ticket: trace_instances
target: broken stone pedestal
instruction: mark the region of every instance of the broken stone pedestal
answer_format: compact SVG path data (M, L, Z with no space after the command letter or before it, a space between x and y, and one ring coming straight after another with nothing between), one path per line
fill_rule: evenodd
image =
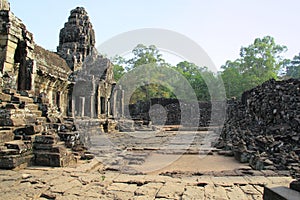
M33 151L35 158L34 156L34 161L36 165L46 166L57 167L64 167L76 162L76 160L74 156L68 149L64 147L64 142L58 142L59 139L58 136L53 134L54 135L36 135L33 147L34 151Z
M299 192L300 192L300 180L296 181L294 181L290 183L290 188Z
M272 188L266 187L264 189L263 200L299 200L300 198L300 193L297 191L290 189L286 187L276 187Z
M31 148L31 142L29 142L18 140L13 141L5 142L3 147L1 148L0 153L0 168L3 169L12 169L24 164L29 165L32 163L32 157L33 159Z

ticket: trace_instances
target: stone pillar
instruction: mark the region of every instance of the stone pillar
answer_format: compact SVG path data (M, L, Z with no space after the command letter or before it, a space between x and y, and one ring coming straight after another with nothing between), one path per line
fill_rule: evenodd
M85 109L84 111L85 105L85 97L80 97L79 109L79 113L81 117L84 117L85 113Z
M98 118L100 118L101 114L101 93L100 88L97 88L98 92L97 101L98 101L97 108Z
M124 107L125 107L124 103L125 103L124 99L125 95L124 90L119 91L121 92L120 103L120 116L121 118L124 117Z
M93 118L95 117L95 98L94 93L92 96L91 94L90 101L90 117Z
M75 99L72 99L71 102L71 117L74 118L75 116Z
M110 102L110 100L107 100L107 116L109 117L111 112L110 109L111 109L110 105L111 107Z
M112 110L113 118L117 118L118 114L117 109L117 96L118 90L114 90L113 94L112 103Z
M95 114L95 90L96 92L95 87L95 79L93 74L92 77L92 82L91 80L92 84L92 91L90 95L90 117L93 118L94 118Z

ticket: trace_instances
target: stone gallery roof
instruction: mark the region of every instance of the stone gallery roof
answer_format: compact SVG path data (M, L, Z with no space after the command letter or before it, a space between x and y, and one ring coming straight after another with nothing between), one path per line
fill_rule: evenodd
M67 80L68 79L68 75L72 72L65 60L55 53L47 50L37 45L35 45L34 52L35 58L37 65L38 70L39 70L44 74L45 74L59 78L63 80Z

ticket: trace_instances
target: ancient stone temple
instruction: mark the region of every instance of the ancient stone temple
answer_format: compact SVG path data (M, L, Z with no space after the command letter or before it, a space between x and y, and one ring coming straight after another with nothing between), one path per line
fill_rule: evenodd
M0 0L0 131L0 168L14 168L24 164L30 164L52 166L67 166L78 158L85 157L85 149L80 139L80 134L74 122L74 117L87 120L92 118L97 121L97 126L103 126L113 122L110 100L111 93L115 84L113 78L113 66L109 60L97 54L95 47L95 34L85 8L78 7L71 11L70 17L60 33L59 45L56 52L51 52L37 45L33 39L33 34L29 32L24 24L10 10L10 6L7 0Z
M2 83L1 87L4 89L13 89L19 91L25 91L36 97L46 97L49 101L48 106L60 111L61 113L65 115L67 111L66 105L68 90L68 77L72 71L67 65L66 61L53 52L50 52L35 44L33 40L33 35L27 30L25 25L8 9L0 11L0 22L2 26L0 28L1 33L0 38L1 47L0 52L0 70L2 74L1 79ZM4 0L1 5L6 5Z
M66 60L71 69L75 71L79 69L87 56L92 54L94 50L95 40L95 34L93 28L86 11L83 7L78 7L71 11L68 22L66 22L64 28L61 29L59 37L59 45L57 49L59 55Z
M59 55L64 58L72 71L71 75L69 77L70 84L69 85L69 112L72 117L81 118L87 117L95 119L100 119L103 123L107 123L107 119L111 117L112 112L111 111L112 105L110 105L110 97L115 83L113 77L113 67L111 61L98 54L95 48L95 34L93 28L86 11L83 7L78 7L71 11L68 20L65 24L64 28L61 29L60 34L59 45L57 49Z

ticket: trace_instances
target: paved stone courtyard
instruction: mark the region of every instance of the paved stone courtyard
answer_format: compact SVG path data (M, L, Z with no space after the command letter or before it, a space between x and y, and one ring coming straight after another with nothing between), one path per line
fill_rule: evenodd
M29 167L18 170L0 170L0 199L100 199L198 199L262 199L264 185L273 185L288 186L293 178L277 174L270 170L256 171L246 166L236 162L230 157L217 156L214 148L198 149L208 131L200 131L195 134L189 131L181 132L178 136L181 140L172 140L176 132L168 131L160 131L151 136L142 137L139 132L133 134L119 133L107 135L94 134L92 151L97 154L97 158L90 161L81 161L75 166L61 168L39 167ZM168 157L172 159L165 164L170 164L163 170L158 168ZM216 166L213 159L222 159L219 164L222 168ZM203 155L210 154L201 160L195 161L196 157L201 159L201 151ZM144 167L151 167L151 163L154 167L147 171ZM198 167L199 163L203 163L206 167ZM165 142L172 145L166 148ZM190 140L191 134L193 134L193 140ZM183 145L191 142L190 146ZM154 132L142 132L149 134ZM163 158L158 161L159 156Z
M154 131L146 130L127 133L107 134L100 134L96 131L89 131L89 135L84 135L90 139L88 139L91 152L96 155L97 159L101 162L104 163L107 168L121 171L124 173L144 173L160 169L174 162L183 155L193 155L205 157L206 155L216 153L217 149L211 147L211 142L214 139L215 135L213 130L217 128L202 128L202 130L196 131L181 131L171 130L179 127L165 127ZM152 165L156 163L158 165ZM148 165L146 164L151 164L152 166Z
M243 199L262 199L263 187L265 184L270 185L277 185L288 186L292 179L289 177L241 176L223 176L201 175L187 175L180 177L174 177L159 175L136 175L124 174L117 172L103 170L103 166L95 160L94 161L76 167L60 168L44 168L32 167L18 171L10 171L0 170L0 187L1 199L103 199L184 199L235 199L239 200Z

